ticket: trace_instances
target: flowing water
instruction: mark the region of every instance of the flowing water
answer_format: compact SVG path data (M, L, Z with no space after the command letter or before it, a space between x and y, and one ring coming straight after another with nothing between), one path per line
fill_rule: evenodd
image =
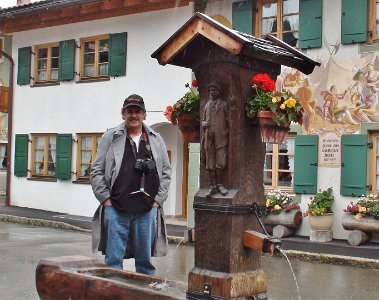
M181 239L176 246L176 247L172 254L170 254L169 260L169 264L167 269L166 274L164 281L165 282L153 282L149 284L149 287L156 290L163 291L168 289L169 288L169 284L167 282L170 271L175 261L175 256L178 249L180 245L184 240L184 238L181 238Z
M298 282L294 271L291 263L287 255L283 249L281 249L278 245L274 247L279 250L281 253L286 259L288 263L292 273L295 283L297 292L298 300L301 300L300 292Z

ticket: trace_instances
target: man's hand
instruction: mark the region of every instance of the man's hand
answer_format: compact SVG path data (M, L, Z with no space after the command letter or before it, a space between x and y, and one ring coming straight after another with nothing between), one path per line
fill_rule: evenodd
M161 206L156 202L154 200L153 208L158 208Z
M111 206L112 204L110 200L111 199L108 199L103 202L102 203L103 206Z

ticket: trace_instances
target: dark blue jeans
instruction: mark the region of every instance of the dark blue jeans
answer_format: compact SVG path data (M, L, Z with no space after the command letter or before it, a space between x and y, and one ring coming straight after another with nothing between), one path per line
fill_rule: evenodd
M132 233L132 247L135 260L135 264L136 272L150 275L154 275L155 269L151 262L151 257L154 250L154 245L156 236L157 226L156 220L157 218L157 208L152 208L149 212L143 213L127 213L117 210L112 206L106 206L104 218L105 226L107 233L107 241L105 257L105 264L110 267L121 269L123 269L123 262L126 246L130 233Z

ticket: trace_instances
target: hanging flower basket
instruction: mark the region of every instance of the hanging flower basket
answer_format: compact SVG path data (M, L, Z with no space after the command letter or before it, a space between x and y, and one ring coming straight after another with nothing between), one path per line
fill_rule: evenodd
M178 126L181 131L182 136L182 140L185 142L192 143L199 143L200 141L200 121L190 114L182 114L177 117Z
M258 121L258 126L260 129L261 138L263 143L282 144L285 139L290 128L290 122L278 124L274 121L274 113L271 111L260 111L257 113Z

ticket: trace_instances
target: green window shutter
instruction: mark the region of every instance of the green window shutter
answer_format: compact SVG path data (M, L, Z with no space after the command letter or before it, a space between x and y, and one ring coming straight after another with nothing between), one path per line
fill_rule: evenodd
M127 32L112 34L109 37L109 57L108 76L124 76L126 73L126 62L127 40Z
M341 40L342 44L348 44L355 43L366 42L367 34L367 11L368 7L367 4L367 0L342 0L342 22L341 26L342 28L341 36Z
M18 51L18 65L17 84L20 85L25 85L30 83L31 65L31 47L29 46L30 47L19 48Z
M300 0L299 5L299 48L316 48L322 46L322 0Z
M73 38L72 40L68 40L59 42L59 63L58 80L62 81L65 80L71 80L74 78L74 74L75 52L75 41Z
M253 5L253 1L251 0L244 0L246 1L242 1L234 2L232 5L232 19L233 29L242 32L252 35L253 31L254 24Z
M26 177L27 175L28 152L28 135L26 134L16 134L15 137L15 154L14 171L14 175L20 177Z
M341 181L340 194L344 196L357 196L366 195L367 166L367 147L368 137L364 134L342 135L341 144L342 148L341 153Z
M315 194L317 191L317 173L318 151L318 135L300 135L295 137L295 148L294 171L294 186L293 188L295 193L306 194Z
M58 134L57 136L56 147L56 167L55 174L56 178L63 179L71 179L71 168L72 146L72 135L70 134Z

